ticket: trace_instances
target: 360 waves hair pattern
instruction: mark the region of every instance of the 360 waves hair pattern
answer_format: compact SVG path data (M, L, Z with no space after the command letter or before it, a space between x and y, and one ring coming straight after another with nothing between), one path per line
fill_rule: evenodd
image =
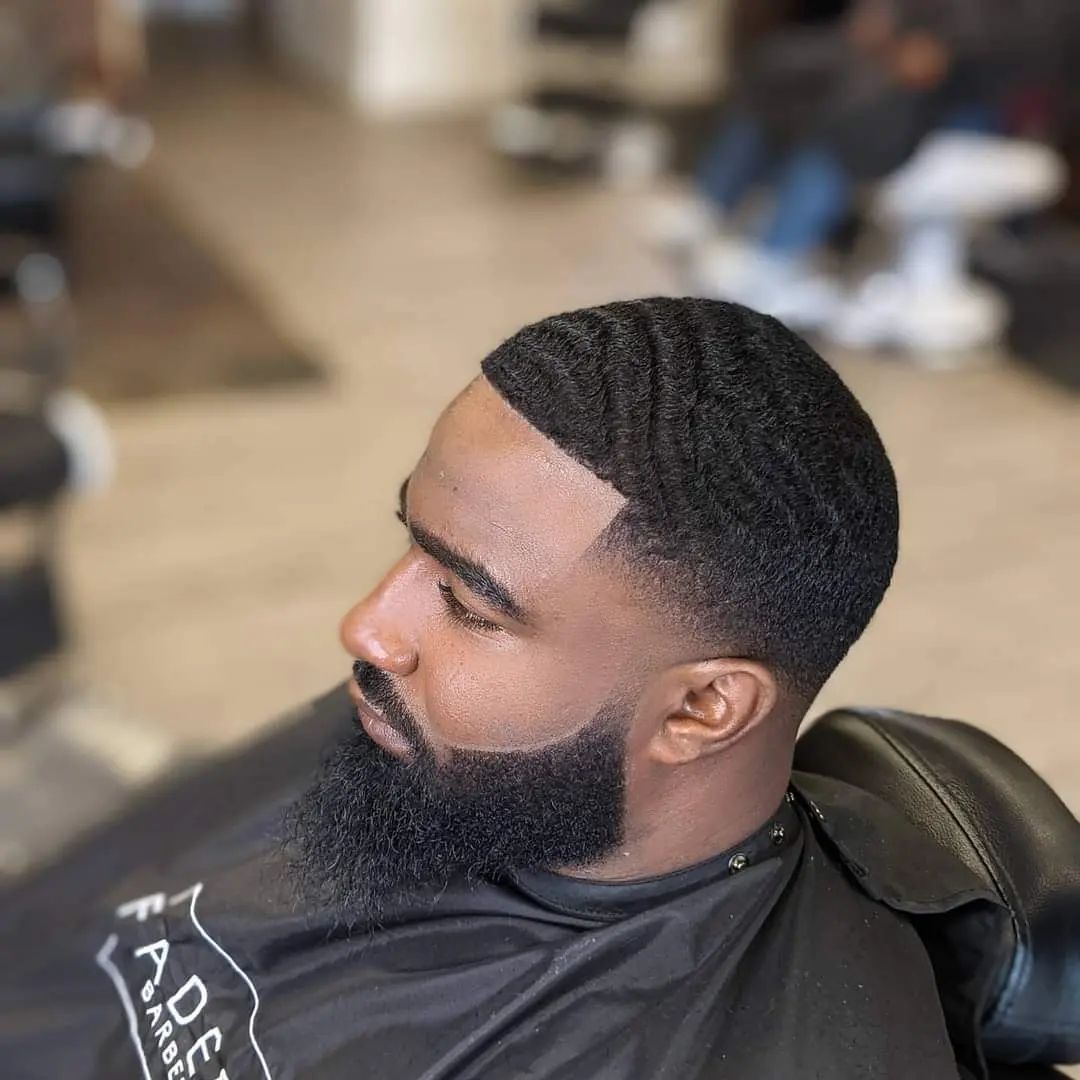
M551 317L526 327L498 347L483 363L484 374L509 405L552 441L622 493L629 502L609 530L611 543L663 585L663 597L706 639L772 664L800 691L810 694L818 688L866 626L889 584L897 554L898 511L895 478L883 445L869 417L833 370L810 346L777 321L738 305L692 298L652 298L603 305Z

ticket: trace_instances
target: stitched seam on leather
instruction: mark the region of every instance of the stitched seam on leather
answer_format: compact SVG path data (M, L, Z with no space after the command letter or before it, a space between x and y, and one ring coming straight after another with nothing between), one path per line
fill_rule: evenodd
M1003 893L1002 880L1008 885L1009 895L1017 895L1011 877L996 859L990 859L981 842L976 842L976 831L946 802L936 785L944 786L936 772L917 750L900 744L881 724L877 716L860 714L875 733L926 782L934 797L962 831L992 879L999 892ZM1013 1007L1018 986L1022 981L1020 967L1025 976L1030 963L1028 942L1022 939L1022 947L1013 958L998 997L989 1010L989 1016L992 1022ZM1010 913L1019 938L1022 930L1020 921L1010 907Z
M942 807L960 828L970 843L1000 892L1004 892L1002 881L1008 886L1010 892L1015 893L1011 878L1004 868L984 850L982 843L976 840L976 830L952 808L940 794L939 786L945 786L933 768L917 750L900 744L878 721L876 717L867 717L863 713L863 718L891 749L919 774Z

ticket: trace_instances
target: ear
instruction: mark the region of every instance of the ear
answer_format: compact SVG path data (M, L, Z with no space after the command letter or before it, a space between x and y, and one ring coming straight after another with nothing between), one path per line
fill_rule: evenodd
M667 673L665 715L648 748L648 756L656 763L666 765L684 764L724 751L758 727L773 712L779 693L775 677L766 667L756 661L737 659L719 659L677 667Z

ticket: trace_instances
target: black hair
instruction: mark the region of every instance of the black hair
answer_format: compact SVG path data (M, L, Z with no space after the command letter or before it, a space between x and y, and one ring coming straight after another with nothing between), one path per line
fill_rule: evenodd
M513 335L482 362L484 375L506 402L541 433L620 492L628 502L609 528L605 542L644 574L702 643L763 662L800 695L812 696L864 630L888 587L897 555L898 511L895 476L873 422L835 372L809 345L774 319L734 304L691 298L651 298L603 305L545 318Z

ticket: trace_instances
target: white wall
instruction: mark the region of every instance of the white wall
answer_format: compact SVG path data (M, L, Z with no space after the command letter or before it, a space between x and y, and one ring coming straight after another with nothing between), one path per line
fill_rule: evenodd
M473 110L510 96L524 81L527 68L535 61L522 29L535 4L530 0L270 0L272 33L278 52L301 73L326 85L363 112L384 117ZM653 99L693 96L717 76L715 33L718 0L670 0L654 12L652 31L635 43L634 83ZM679 9L684 18L665 19L665 7Z
M519 23L526 6L519 0L360 0L361 19L360 97L365 110L378 115L410 114L468 109L506 96L514 87L521 71Z

